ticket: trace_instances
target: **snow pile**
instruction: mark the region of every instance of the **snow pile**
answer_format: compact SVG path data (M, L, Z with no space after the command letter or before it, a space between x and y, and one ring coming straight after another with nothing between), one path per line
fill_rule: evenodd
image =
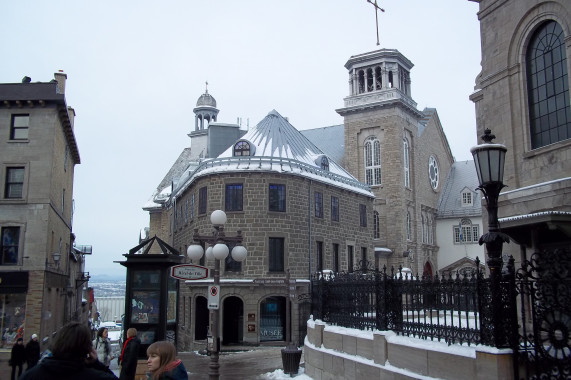
M263 375L262 379L274 379L279 380L286 379L307 380L312 380L312 378L304 374L304 368L300 367L298 371L298 374L294 376L293 377L288 374L285 374L282 369L278 369L273 372L269 372Z

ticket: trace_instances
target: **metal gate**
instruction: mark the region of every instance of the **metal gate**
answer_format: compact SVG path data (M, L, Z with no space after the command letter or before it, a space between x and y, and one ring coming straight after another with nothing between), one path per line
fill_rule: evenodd
M556 249L534 253L529 260L525 260L516 274L516 287L519 294L518 307L520 315L519 336L518 347L514 347L515 368L518 379L571 379L571 249Z

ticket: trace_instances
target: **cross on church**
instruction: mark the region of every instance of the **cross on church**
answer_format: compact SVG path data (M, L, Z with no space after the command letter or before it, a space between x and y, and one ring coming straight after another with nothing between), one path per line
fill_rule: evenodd
M206 80L205 85L206 83L206 88L205 93L208 93L208 83Z
M379 39L378 20L378 10L385 12L385 10L384 9L379 7L377 3L377 0L374 0L374 2L371 0L367 0L368 3L372 4L375 8L376 23L377 39L377 46L380 45Z

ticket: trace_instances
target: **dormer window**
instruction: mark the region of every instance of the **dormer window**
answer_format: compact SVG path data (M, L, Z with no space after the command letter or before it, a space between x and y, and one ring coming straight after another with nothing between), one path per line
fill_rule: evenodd
M463 207L472 206L473 204L473 196L472 192L468 190L464 190L462 193L462 205Z
M245 141L238 141L234 146L234 156L250 156L251 154L251 148L249 143Z
M320 162L320 166L322 170L329 171L329 162L326 156L322 156Z

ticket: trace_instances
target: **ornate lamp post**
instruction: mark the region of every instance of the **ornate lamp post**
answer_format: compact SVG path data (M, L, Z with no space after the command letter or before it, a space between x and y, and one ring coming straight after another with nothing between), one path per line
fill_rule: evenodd
M234 260L240 262L246 259L247 253L246 248L241 245L243 237L240 230L235 237L229 237L225 235L224 226L227 220L226 214L221 210L214 210L211 215L211 222L214 228L213 234L208 236L203 236L198 234L198 229L195 229L193 239L195 243L189 246L187 250L187 256L192 260L199 260L204 253L203 247L199 243L207 243L211 246L206 250L206 258L215 260L214 273L214 286L220 286L220 261L225 260L229 252L228 243L234 243L235 245L231 253ZM209 380L219 379L219 307L212 310L212 327L211 331L214 343L214 347L211 353L209 368Z
M500 231L498 221L498 200L501 189L506 186L503 183L504 166L507 149L503 144L493 144L492 140L496 137L487 128L481 138L485 142L470 149L473 156L480 186L476 189L482 191L486 200L486 207L488 215L488 232L479 238L479 245L485 244L488 257L487 263L489 268L492 290L493 343L497 347L506 346L502 325L502 301L500 285L502 265L502 247L504 242L509 243L509 237Z

